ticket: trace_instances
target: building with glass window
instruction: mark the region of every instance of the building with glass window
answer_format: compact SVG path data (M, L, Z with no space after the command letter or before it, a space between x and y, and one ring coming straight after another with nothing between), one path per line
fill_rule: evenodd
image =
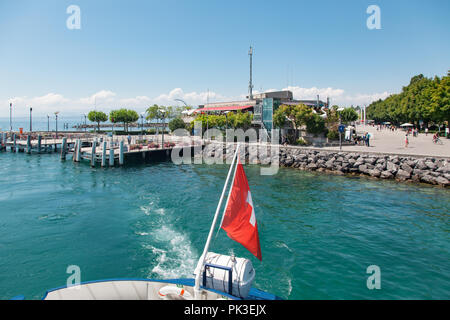
M292 91L284 90L286 91L273 91L255 94L254 93L252 99L240 101L222 102L210 103L199 106L199 108L195 110L195 113L209 113L218 114L228 112L235 112L239 111L253 113L253 120L252 125L257 128L261 128L265 129L270 133L273 128L273 114L280 105L293 105L304 104L318 110L328 107L329 102L328 98L326 103L320 100L318 95L316 100L294 100Z

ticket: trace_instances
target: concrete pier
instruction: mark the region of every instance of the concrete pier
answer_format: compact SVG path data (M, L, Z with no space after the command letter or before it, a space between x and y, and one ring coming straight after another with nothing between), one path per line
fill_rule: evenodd
M8 133L0 133L0 145L3 150L11 150L11 152L25 152L29 154L39 154L45 152L52 153L56 151L60 151L60 158L63 162L68 156L72 155L72 162L78 162L87 161L94 168L97 164L104 168L115 166L117 163L122 166L128 163L139 163L150 161L164 161L170 158L174 143L164 148L161 147L161 137L157 136L132 137L131 141L127 141L126 137L122 136L107 137L103 136L82 135L66 136L56 139L44 133L37 133L20 136L15 133L11 134L8 140ZM181 142L175 137L171 137L176 141ZM168 141L172 141L169 136ZM20 141L18 137L22 137ZM203 145L203 141L199 144Z

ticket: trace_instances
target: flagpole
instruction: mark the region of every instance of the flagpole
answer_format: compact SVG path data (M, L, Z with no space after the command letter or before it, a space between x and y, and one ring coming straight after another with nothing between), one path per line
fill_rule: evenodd
M196 276L195 281L194 294L196 299L200 298L201 289L200 291L201 272L205 262L206 256L207 255L214 230L220 210L225 194L226 190L231 174L234 165L239 151L240 144L238 142L237 146L226 180L214 217L208 237L202 254L198 262L195 272Z
M227 200L225 204L225 206L222 213L222 217L220 223L220 224L217 231L216 236L216 238L218 234L223 223L224 218L225 216L225 212L228 206L231 195L231 189L230 192L228 194ZM235 179L236 175L237 167L239 163L239 160L235 167L233 175L232 182L230 183L233 183Z

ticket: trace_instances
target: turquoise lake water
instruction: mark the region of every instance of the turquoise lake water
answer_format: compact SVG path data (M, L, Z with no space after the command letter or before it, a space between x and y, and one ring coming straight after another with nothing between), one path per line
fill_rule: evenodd
M31 155L9 153L0 153L0 299L7 299L23 293L27 299L40 299L48 289L65 285L69 275L65 271L70 264L81 267L81 281L115 278L163 278L190 277L203 247L228 169L226 165L177 165L167 162L108 169L92 169L85 163L60 162L57 154ZM262 264L241 246L230 240L222 230L212 244L211 251L251 258L256 270L255 287L288 299L450 299L450 191L434 187L303 172L282 168L276 176L261 176L258 166L245 166L257 215L263 258ZM368 290L366 283L369 276L366 272L369 265L378 265L381 271L381 290Z

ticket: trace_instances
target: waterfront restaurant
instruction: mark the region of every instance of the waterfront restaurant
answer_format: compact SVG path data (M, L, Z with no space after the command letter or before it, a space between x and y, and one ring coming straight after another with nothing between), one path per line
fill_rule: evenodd
M278 91L266 92L252 95L252 99L239 101L223 102L209 103L204 105L200 105L199 108L194 111L194 113L208 113L221 114L227 112L235 112L239 111L253 113L253 118L252 125L258 128L264 128L270 133L273 128L273 114L280 105L293 105L304 104L318 110L325 108L328 108L329 100L326 102L321 101L317 95L317 100L294 100L292 91L284 90L286 91Z

